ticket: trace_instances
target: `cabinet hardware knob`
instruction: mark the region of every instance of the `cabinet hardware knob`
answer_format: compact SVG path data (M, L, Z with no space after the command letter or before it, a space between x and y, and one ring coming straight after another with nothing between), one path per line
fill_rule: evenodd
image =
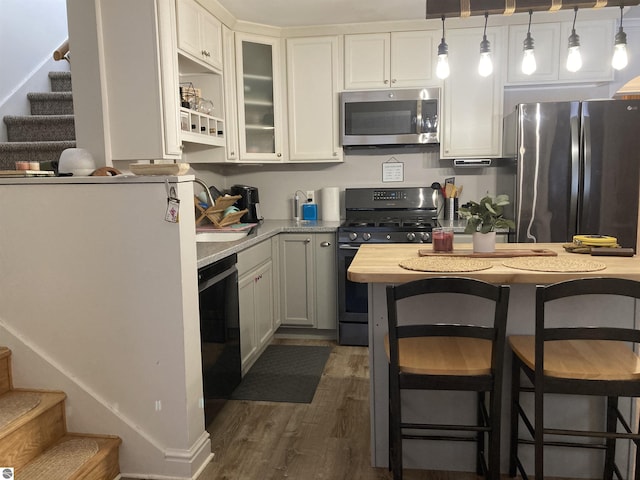
M330 247L331 245L331 243L326 241L324 241L320 243L320 246L323 247Z
M337 156L337 152L333 152L333 155L334 157Z
M384 84L388 84L389 82L386 78L384 81Z
M277 153L277 157L282 157L282 154L281 153Z
M308 238L304 240L304 243L307 244L311 242L311 239Z

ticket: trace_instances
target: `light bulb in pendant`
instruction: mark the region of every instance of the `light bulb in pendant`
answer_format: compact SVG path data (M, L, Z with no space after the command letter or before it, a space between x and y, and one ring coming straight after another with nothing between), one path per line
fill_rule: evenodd
M437 77L441 79L445 79L449 77L450 73L450 68L448 60L448 55L444 54L445 55L438 55L438 59L436 69L436 73Z
M478 67L478 73L483 77L487 77L491 75L493 71L493 67L492 60L490 52L481 52L480 59Z
M626 67L628 63L628 56L626 46L626 44L616 44L614 48L614 54L612 60L612 67L617 70L620 70Z
M628 63L628 56L626 47L627 43L626 33L623 30L622 24L623 16L623 5L619 8L621 9L620 24L619 30L615 37L615 41L614 52L611 64L614 69L620 70L626 67Z
M445 40L445 26L444 28L445 18L443 14L442 18L443 30L441 42L438 47L438 59L436 69L436 76L441 79L445 79L449 77L450 73L450 68L448 58L448 46Z
M582 60L579 45L577 46L569 47L566 66L567 70L571 72L576 72L581 69L582 65Z
M533 48L529 50L524 50L522 64L522 72L527 75L531 75L536 71L537 67L536 61Z

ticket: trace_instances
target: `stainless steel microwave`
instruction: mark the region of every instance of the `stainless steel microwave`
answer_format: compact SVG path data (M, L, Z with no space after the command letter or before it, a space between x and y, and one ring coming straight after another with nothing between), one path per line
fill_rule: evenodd
M341 143L344 147L367 146L439 144L440 106L440 88L425 88L423 89L395 89L364 91L345 91L340 94Z

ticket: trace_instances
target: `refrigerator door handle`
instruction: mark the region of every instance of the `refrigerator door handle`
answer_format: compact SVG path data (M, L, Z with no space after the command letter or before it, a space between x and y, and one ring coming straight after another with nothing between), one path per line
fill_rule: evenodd
M582 119L582 125L583 131L582 133L583 149L582 153L583 157L582 190L581 194L582 202L581 212L579 213L581 219L586 213L590 211L591 183L592 157L592 153L591 149L592 145L591 136L591 121L589 115L584 115ZM580 226L580 221L577 225Z
M571 185L569 215L569 240L573 239L573 235L577 234L578 202L579 191L580 155L580 144L581 142L578 116L572 116L570 120L571 142Z

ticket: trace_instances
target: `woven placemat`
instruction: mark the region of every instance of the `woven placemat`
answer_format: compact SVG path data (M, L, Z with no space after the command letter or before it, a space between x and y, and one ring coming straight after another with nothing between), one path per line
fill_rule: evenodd
M28 412L34 408L40 403L41 399L39 394L32 392L10 391L0 398L0 429Z
M67 479L80 468L94 455L98 452L99 448L97 443L94 439L80 438L73 438L63 442L48 450L27 465L19 473L20 480L63 480Z
M602 270L606 268L606 265L602 263L575 257L522 257L507 259L502 262L504 266L517 269L548 272L586 272Z
M481 260L467 257L419 257L406 259L399 262L399 266L408 270L434 272L467 272L483 270L491 268L491 263L485 260Z

